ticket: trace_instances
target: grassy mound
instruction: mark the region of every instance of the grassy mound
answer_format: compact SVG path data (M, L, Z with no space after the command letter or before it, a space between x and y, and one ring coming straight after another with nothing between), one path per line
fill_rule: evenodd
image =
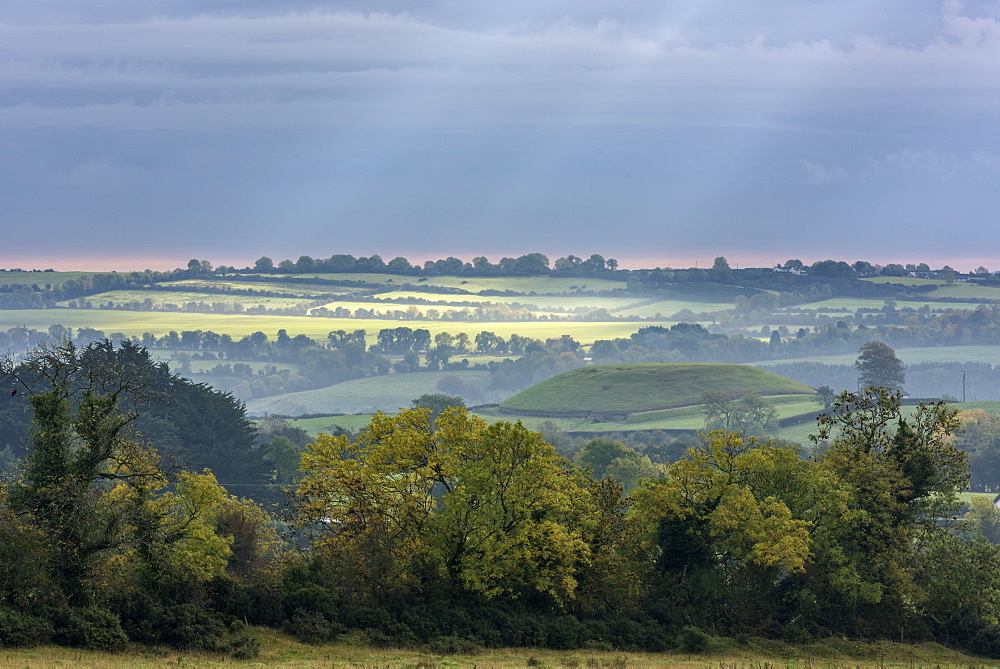
M803 384L751 366L715 363L650 363L591 366L568 371L527 389L503 402L500 406L511 411L586 412L645 411L695 405L700 402L700 396L707 391L724 391L736 397L753 391L763 396L810 393L814 390Z

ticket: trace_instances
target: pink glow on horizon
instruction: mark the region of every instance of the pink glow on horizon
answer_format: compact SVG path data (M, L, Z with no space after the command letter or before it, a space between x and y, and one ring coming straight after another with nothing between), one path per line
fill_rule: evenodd
M118 254L109 253L100 255L89 254L78 256L30 256L16 257L0 255L0 268L14 268L63 271L124 272L149 269L163 271L186 267L191 257ZM769 268L793 258L801 259L807 266L817 261L829 259L832 255L765 254L756 252L724 252L717 254L683 254L656 256L652 255L602 254L605 258L617 258L620 269L681 268L710 268L718 254L724 256L732 268L765 267ZM933 258L924 257L908 258L873 258L860 254L849 258L833 258L851 263L860 258L881 266L891 263L905 264L926 262L934 269L948 265L960 272L969 272L982 265L993 271L1000 270L1000 258L976 256ZM380 254L385 261L401 255L416 265L422 265L425 260L442 258L453 255L468 263L482 252L443 252L438 254L400 252L402 253ZM253 266L258 255L253 258L207 257L214 266L227 265L239 268ZM497 262L501 257L522 255L532 251L486 254L491 262ZM269 254L276 265L285 258L277 254ZM562 254L546 254L552 264ZM352 253L355 257L370 256L373 252ZM329 255L314 255L318 259ZM581 255L583 259L589 258L589 254Z

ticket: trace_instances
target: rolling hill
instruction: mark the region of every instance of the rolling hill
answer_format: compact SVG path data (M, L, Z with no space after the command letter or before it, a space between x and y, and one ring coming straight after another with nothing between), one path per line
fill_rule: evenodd
M700 396L707 391L722 391L737 397L749 392L755 392L763 396L776 395L811 394L815 391L808 386L751 366L719 363L645 363L590 366L568 371L533 386L502 402L500 406L503 413L532 415L541 412L593 413L606 412L623 412L628 413L695 405L700 403Z

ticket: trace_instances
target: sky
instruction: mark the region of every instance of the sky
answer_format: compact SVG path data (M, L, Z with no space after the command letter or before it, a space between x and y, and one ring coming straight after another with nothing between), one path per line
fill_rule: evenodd
M431 258L542 254L617 257L623 267L690 266L724 255L733 266L768 266L788 259L905 262L1000 269L1000 0L661 0L508 0L497 4L449 0L349 0L319 3L296 0L0 0L0 265L64 269L170 269L195 258L243 267L264 255L279 259L342 254Z

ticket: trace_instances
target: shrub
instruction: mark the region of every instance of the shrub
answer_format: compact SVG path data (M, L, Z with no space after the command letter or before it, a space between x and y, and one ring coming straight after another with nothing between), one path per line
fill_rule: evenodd
M0 647L19 647L36 645L49 641L54 633L52 627L46 620L5 608L0 608Z
M685 652L690 654L703 653L708 648L710 640L710 636L698 627L689 625L682 628L680 636L680 648Z
M227 624L220 615L194 604L182 604L167 609L159 623L161 640L176 648L199 650L216 653L228 654L237 659L253 659L259 651L259 643L246 625L238 621L234 621Z
M285 631L291 635L306 643L315 644L320 644L333 641L342 630L340 626L327 620L322 614L310 611L298 611L285 626Z
M69 646L111 652L123 651L128 643L128 638L122 628L119 617L104 609L95 608L77 609L67 611L56 636L56 641Z

